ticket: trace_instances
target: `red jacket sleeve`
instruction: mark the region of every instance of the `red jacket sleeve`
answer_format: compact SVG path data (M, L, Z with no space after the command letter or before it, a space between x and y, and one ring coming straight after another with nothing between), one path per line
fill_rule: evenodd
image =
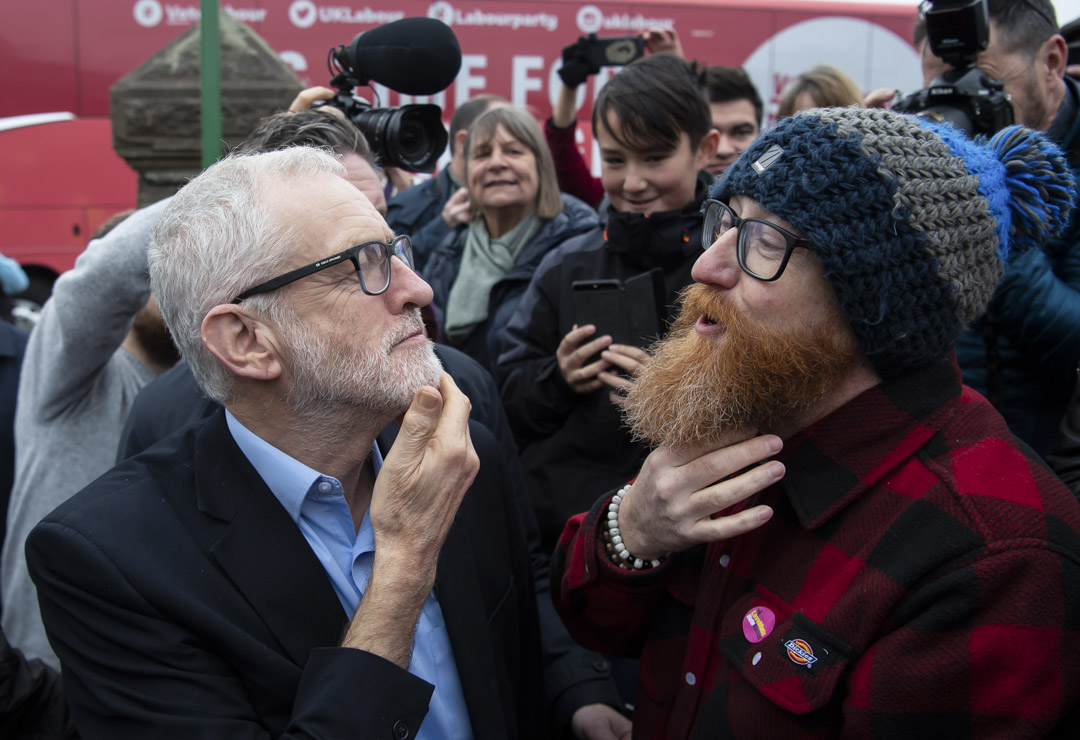
M604 196L601 180L592 176L587 165L576 144L575 139L577 128L576 123L568 129L556 128L549 117L544 123L544 133L554 161L558 183L562 191L580 199L594 208L598 207Z
M588 512L576 515L569 520L556 548L551 568L551 592L556 608L572 636L582 645L607 655L639 656L652 617L664 596L670 576L678 569L678 556L655 568L643 571L628 571L620 569L608 559L599 527L607 519L604 515L613 494L606 494Z

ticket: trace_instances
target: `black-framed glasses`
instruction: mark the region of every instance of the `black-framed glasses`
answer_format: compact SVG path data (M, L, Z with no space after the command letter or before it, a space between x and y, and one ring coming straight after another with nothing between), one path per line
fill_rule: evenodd
M763 219L738 217L727 204L717 200L710 199L705 201L704 224L702 235L702 246L706 251L718 239L734 227L737 231L737 258L740 268L752 277L767 282L776 280L781 276L795 247L807 247L807 240Z
M272 291L302 278L338 264L345 260L350 260L354 266L361 288L365 294L375 296L384 293L389 287L392 268L391 257L397 256L411 269L415 270L415 265L410 237L403 235L397 237L389 244L377 241L372 241L353 246L342 252L268 280L244 291L232 303L238 303L251 296Z

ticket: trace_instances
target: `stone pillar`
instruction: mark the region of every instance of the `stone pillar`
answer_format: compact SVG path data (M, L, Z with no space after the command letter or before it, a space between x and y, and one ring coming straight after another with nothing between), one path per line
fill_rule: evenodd
M110 90L114 148L139 175L138 204L141 208L174 193L201 170L199 28L198 23L112 86ZM301 81L259 35L221 9L220 16L223 135L226 149L238 145L263 117L285 109L302 87Z

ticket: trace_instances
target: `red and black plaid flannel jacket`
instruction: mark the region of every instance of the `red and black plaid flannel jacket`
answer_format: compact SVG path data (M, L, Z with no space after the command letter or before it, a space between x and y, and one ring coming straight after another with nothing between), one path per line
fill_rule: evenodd
M609 496L567 524L552 567L553 597L572 634L584 645L612 655L641 655L634 738L752 738L870 736L909 738L1042 737L1076 730L1063 724L1080 700L1080 504L1061 482L1022 449L993 408L978 393L962 387L954 365L946 362L873 388L789 440L780 458L787 465L786 477L745 504L768 503L776 512L766 525L739 538L690 549L649 572L622 572L605 559L598 527Z

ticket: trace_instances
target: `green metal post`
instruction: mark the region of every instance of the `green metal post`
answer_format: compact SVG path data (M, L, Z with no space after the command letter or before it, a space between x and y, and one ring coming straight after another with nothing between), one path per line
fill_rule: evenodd
M204 169L210 166L221 157L223 132L222 119L220 53L218 0L200 0L201 17L200 26L200 69L202 165Z

